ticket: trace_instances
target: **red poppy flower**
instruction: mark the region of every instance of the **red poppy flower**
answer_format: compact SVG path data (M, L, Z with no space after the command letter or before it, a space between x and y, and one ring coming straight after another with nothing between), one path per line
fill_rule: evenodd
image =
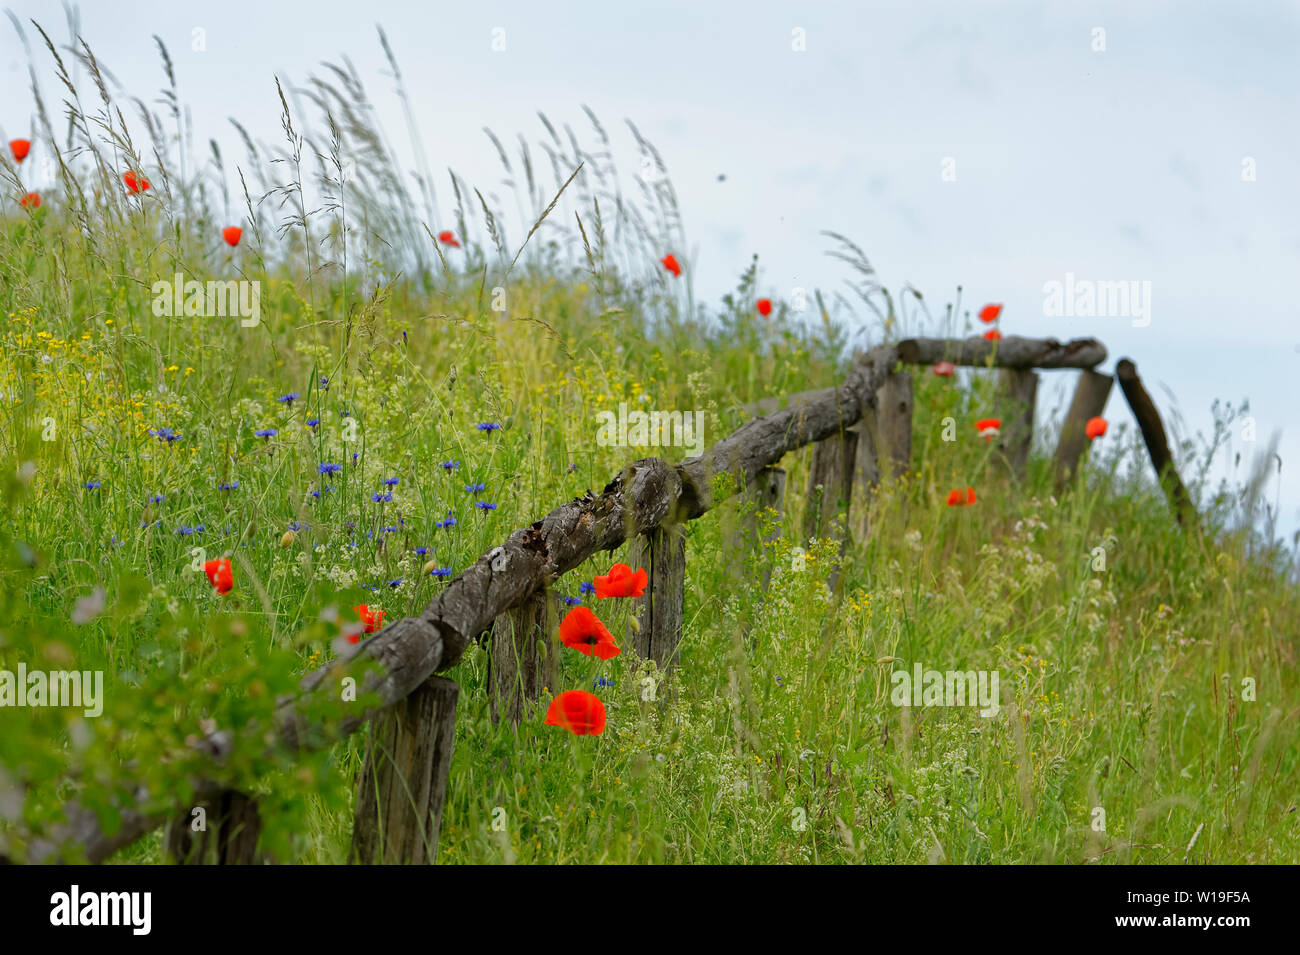
M219 594L226 595L233 587L233 573L230 559L225 558L205 562L204 571L211 584Z
M947 500L947 505L951 507L956 506L967 506L976 503L976 494L973 488L969 487L964 492L957 488L951 491Z
M438 235L438 240L445 245L452 247L460 247L460 244L455 237L453 232L449 230L443 230Z
M139 194L150 189L150 183L142 175L138 175L132 171L127 171L122 178L128 190L133 194Z
M571 690L562 693L555 697L548 708L545 725L560 726L576 735L602 735L606 722L606 712L602 701L593 694L582 690Z
M1085 430L1086 436L1091 440L1106 434L1108 423L1103 417L1093 417L1086 423Z
M560 637L563 644L584 654L606 660L618 655L621 651L610 632L596 616L590 608L580 606L572 609L560 624Z
M38 193L30 192L20 199L20 206L29 207L34 209L41 208L42 200Z
M757 300L756 307L759 314L765 317L770 316L772 309L772 303L770 299L765 298Z
M31 145L30 141L25 139L15 139L9 142L11 150L16 162L20 163L26 158L29 153Z
M222 235L224 239L229 245L233 247L237 246L241 239L242 235L242 228L234 226L230 226L223 229Z
M364 634L374 633L381 629L386 612L382 610L373 610L366 604L361 604L353 608L360 618L364 625ZM348 639L350 643L359 643L360 634L351 634Z
M620 597L641 597L648 583L648 574L642 567L634 573L628 564L619 563L612 566L608 575L593 577L593 583L597 598Z
M933 373L938 376L945 377L951 377L955 371L955 367L953 363L946 361L937 362L933 367Z
M975 424L976 428L983 437L988 441L999 434L1001 423L1000 419L988 418L978 420Z
M680 277L682 270L674 255L669 254L660 260L664 267L676 277Z
M983 339L994 341L1001 340L1003 336L997 329L991 329L983 335Z
M990 324L996 321L999 317L1003 306L1000 304L988 304L979 313L979 319L986 324Z

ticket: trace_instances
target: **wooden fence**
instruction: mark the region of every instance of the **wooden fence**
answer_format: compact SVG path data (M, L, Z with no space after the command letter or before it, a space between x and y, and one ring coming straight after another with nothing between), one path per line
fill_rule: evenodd
M697 457L672 465L654 457L633 461L598 494L589 492L514 533L450 582L419 616L401 619L304 678L299 694L279 701L275 726L245 726L237 732L268 747L319 748L372 723L358 788L350 859L358 863L431 863L435 860L454 734L458 686L437 674L454 666L470 643L486 635L490 642L492 714L513 723L538 718L545 686L556 687L558 604L549 585L594 555L631 541L632 559L650 573L634 650L667 669L676 658L681 638L686 554L681 526L714 507L714 477L725 472L754 501L780 509L785 489L784 454L813 443L805 533L819 534L850 505L855 480L874 484L906 473L911 464L912 382L906 367L939 363L999 369L999 400L1005 411L999 442L1013 475L1022 475L1028 455L1040 369L1076 369L1081 371L1053 459L1057 488L1066 489L1085 448L1084 424L1103 410L1114 379L1095 370L1107 354L1095 338L1069 341L1012 337L995 340L912 339L873 349L856 359L842 385L757 403L757 416ZM227 864L256 862L260 821L256 799L212 780L197 780L190 806L165 805L141 786L120 810L121 826L106 832L97 814L75 802L66 806L66 824L28 842L28 862L56 861L77 856L96 863L160 825L167 825L164 848L174 861ZM1122 391L1136 418L1161 484L1181 524L1195 522L1189 497L1173 466L1163 423L1131 360L1116 367ZM195 744L220 765L235 746L234 731L220 731ZM191 822L197 807L206 813L206 827L196 835ZM355 696L341 692L353 680Z

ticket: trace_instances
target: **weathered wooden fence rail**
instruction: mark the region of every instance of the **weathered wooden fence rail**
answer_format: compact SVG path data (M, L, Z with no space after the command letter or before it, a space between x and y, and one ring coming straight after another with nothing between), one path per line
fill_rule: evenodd
M726 472L736 486L765 504L780 506L786 475L776 466L788 452L816 444L809 483L808 533L823 533L848 507L857 474L872 482L900 476L911 468L912 381L899 365L938 363L1003 369L1002 390L1015 416L1001 443L1014 472L1022 474L1029 448L1038 377L1031 369L1078 369L1083 372L1064 424L1054 463L1060 483L1073 473L1083 450L1082 423L1103 410L1112 379L1091 370L1107 357L1097 340L1005 339L913 339L873 349L856 359L842 385L757 402L754 418L695 458L673 465L652 457L631 462L597 495L589 491L507 538L451 581L419 616L401 619L302 679L300 693L278 702L275 726L242 726L238 737L292 750L323 747L373 721L358 793L351 858L355 862L434 862L451 751L458 687L435 674L455 665L471 642L490 631L492 712L515 724L535 712L545 687L552 686L558 656L550 584L591 557L631 541L635 561L651 576L634 645L638 653L668 667L676 658L681 637L685 552L681 525L714 507L714 478ZM28 861L52 861L76 852L95 863L170 820L166 849L178 861L253 862L259 822L255 800L207 779L196 781L192 804L213 807L224 826L218 838L194 836L176 804L139 788L120 810L121 826L106 833L97 814L74 802L65 807L66 824L28 842ZM1120 362L1119 379L1180 521L1189 519L1190 501L1173 465L1158 413L1129 360ZM212 759L214 777L236 744L235 730L211 734L196 745ZM341 690L355 680L355 697Z

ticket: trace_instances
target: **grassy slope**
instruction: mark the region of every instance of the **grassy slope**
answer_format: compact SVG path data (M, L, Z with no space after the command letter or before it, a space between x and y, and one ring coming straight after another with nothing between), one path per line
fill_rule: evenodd
M85 721L69 710L11 711L0 744L0 791L24 787L23 823L39 827L74 790L93 803L136 774L183 800L186 771L206 769L183 746L187 735L265 717L275 696L330 653L338 615L364 600L396 617L418 610L445 584L420 572L428 558L456 573L513 529L607 479L638 452L596 444L596 412L622 402L709 413L709 443L744 421L742 402L834 382L846 359L832 325L806 331L784 307L767 321L752 313L753 275L707 324L688 318L676 284L647 261L640 280L600 258L582 273L545 254L523 260L506 282L492 249L469 244L411 282L370 261L306 273L260 261L302 242L253 233L233 252L219 242L217 215L177 212L182 193L122 199L113 180L88 177L32 213L9 206L0 233L0 438L6 463L0 666L105 668L110 689L103 717ZM1298 862L1297 595L1269 554L1212 523L1205 537L1179 532L1150 482L1114 476L1123 457L1142 454L1132 427L1112 427L1077 486L1057 502L1040 456L1023 487L1010 486L971 423L993 405L990 372L962 379L917 375L914 475L852 505L853 539L833 594L826 587L836 548L798 540L809 451L791 455L783 532L760 558L726 543L739 515L735 499L690 526L683 660L655 704L641 700L641 672L629 651L605 664L566 652L561 688L589 688L602 675L610 729L596 740L529 723L516 733L488 719L485 654L474 648L451 674L463 687L440 861L919 862L1178 862L1201 825L1191 860ZM282 860L343 860L361 737L295 763L241 751L228 771L264 794L268 845ZM180 267L198 278L247 276L263 282L262 325L244 330L232 319L166 319L151 314L149 285ZM1005 707L991 720L963 708L900 709L889 702L889 670L920 662L931 668L999 670ZM235 558L236 590L219 599L192 565L196 549ZM630 601L598 601L597 611L626 647ZM83 625L71 621L78 598L104 591L104 611ZM20 853L22 827L7 801L0 837ZM620 554L557 582L568 596ZM123 860L158 861L156 836L124 851ZM946 508L947 491L972 484L978 505ZM505 281L509 312L493 312L483 292ZM776 568L767 595L752 584L765 560ZM940 439L946 416L959 422L957 442ZM148 433L163 426L182 435L169 444ZM392 502L371 500L395 476ZM341 474L320 476L321 462L344 463ZM1243 678L1253 679L1257 700L1243 701ZM1109 418L1127 416L1116 395Z

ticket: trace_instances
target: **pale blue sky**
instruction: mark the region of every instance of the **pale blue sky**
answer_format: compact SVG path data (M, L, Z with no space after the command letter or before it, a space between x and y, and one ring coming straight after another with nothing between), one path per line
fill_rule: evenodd
M683 205L698 298L714 300L758 252L767 291L784 299L794 286L833 288L847 273L824 253L823 228L858 240L891 290L911 282L938 312L961 283L966 305L1005 302L1004 331L1032 335L1097 335L1117 357L1132 356L1163 408L1169 387L1190 427L1207 429L1212 399L1250 399L1261 446L1273 429L1283 429L1282 518L1287 531L1300 524L1300 424L1295 421L1300 349L1296 296L1300 239L1300 6L1295 3L1031 2L770 3L632 2L419 4L386 2L94 2L81 5L83 35L130 92L147 97L163 83L151 33L169 44L200 143L214 136L239 153L227 116L235 115L264 140L279 136L273 75L300 82L324 60L347 55L365 80L395 143L405 139L373 27L383 23L407 78L434 171L451 166L474 183L496 187L501 172L483 125L505 137L542 135L536 111L585 129L580 103L588 103L611 129L630 117L663 154ZM1082 279L1151 281L1152 323L1136 329L1127 318L1047 318L1041 286L1069 272ZM8 24L0 24L0 122L7 139L31 128L24 55ZM54 3L20 0L9 7L66 40L62 10ZM1254 157L1258 180L1242 182L1242 157ZM1116 390L1107 415L1124 420L1129 414ZM206 52L190 50L194 27L206 30ZM806 52L791 50L792 29L806 30ZM956 161L956 182L940 178L944 156ZM493 28L505 29L506 51L491 50ZM1048 403L1068 377L1049 374ZM1095 27L1105 29L1105 52L1092 51Z

